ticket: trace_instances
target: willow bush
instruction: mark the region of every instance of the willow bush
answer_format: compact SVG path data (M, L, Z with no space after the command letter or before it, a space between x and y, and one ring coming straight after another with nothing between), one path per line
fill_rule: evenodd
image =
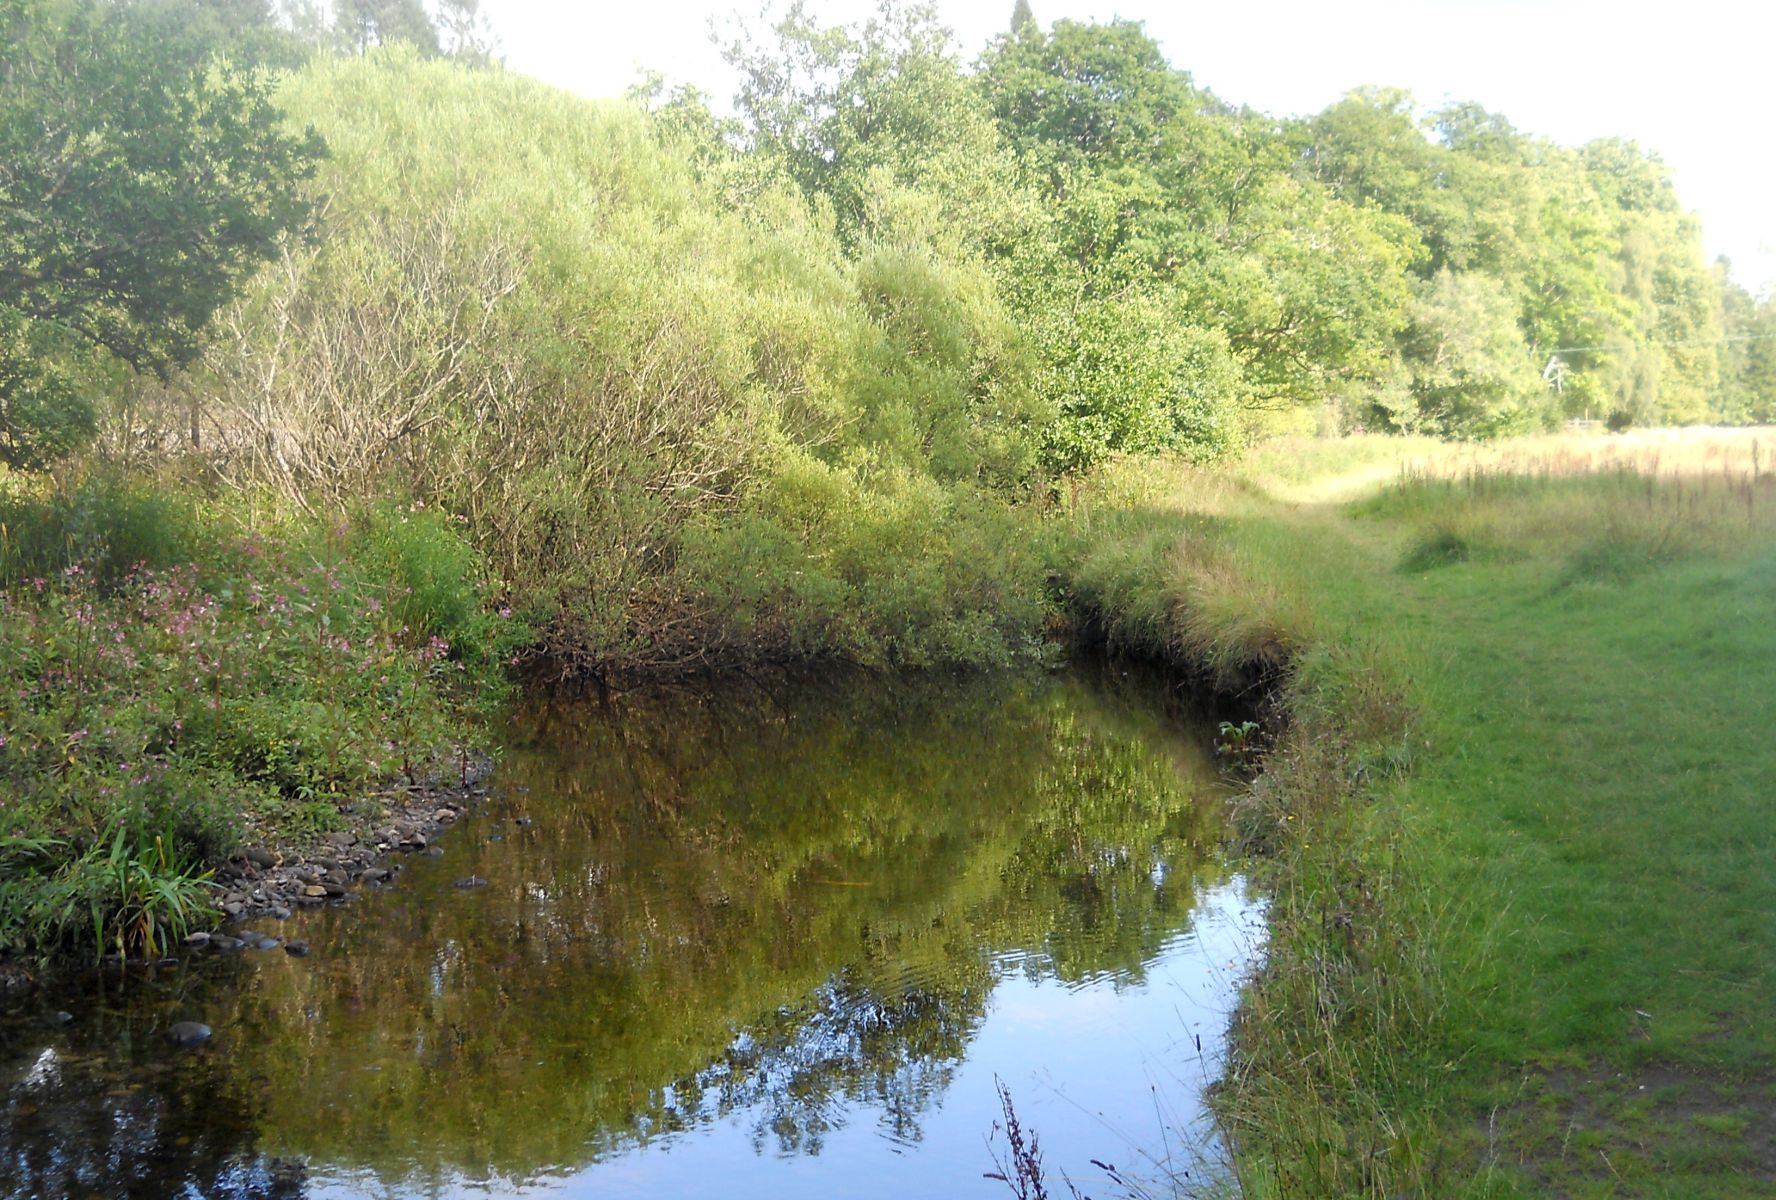
M1002 659L1038 620L1039 574L1019 557L972 552L1033 482L1043 411L1030 388L1033 368L985 265L952 246L917 196L881 172L866 176L872 221L861 245L842 248L830 210L768 176L740 196L695 172L687 149L633 106L582 101L518 76L426 61L398 49L353 59L320 59L288 81L280 97L294 121L316 126L330 149L317 177L319 236L292 242L231 311L205 363L167 395L150 437L185 440L226 481L318 512L392 495L454 513L513 603L534 617L549 656L577 670L688 666L724 657L836 652L882 663Z

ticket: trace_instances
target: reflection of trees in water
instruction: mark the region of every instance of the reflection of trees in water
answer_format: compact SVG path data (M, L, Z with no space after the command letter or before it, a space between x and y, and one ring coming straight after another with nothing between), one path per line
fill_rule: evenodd
M0 1196L56 1200L103 1196L110 1200L162 1200L173 1195L198 1200L300 1200L305 1174L301 1163L260 1159L255 1152L257 1111L250 1092L241 1088L229 1061L205 1051L170 1057L132 1043L131 1031L103 1021L100 1029L83 1031L72 1048L65 1039L37 1047L27 1066L12 1071L0 1113ZM23 1049L34 1042L21 1036L14 1046Z
M998 973L1139 981L1145 963L1186 924L1217 830L1151 711L1102 705L1070 686L999 681L903 691L844 684L784 700L689 697L620 709L603 720L563 709L528 726L503 767L495 814L533 816L534 826L502 825L498 844L459 830L442 870L418 865L369 911L337 914L338 940L313 960L264 959L203 1012L229 1050L192 1057L218 1078L204 1087L242 1091L240 1124L205 1132L217 1144L143 1144L222 1187L257 1121L266 1147L423 1189L450 1176L525 1178L564 1170L697 1125L743 1116L761 1152L818 1153L831 1131L868 1110L893 1139L914 1142L980 1026ZM190 1105L172 1076L143 1079L143 1107ZM448 883L472 872L492 885L465 898ZM104 1121L93 1082L84 1118L95 1131Z
M903 1145L921 1140L920 1116L947 1087L984 1013L991 984L984 969L978 983L940 992L917 990L886 996L853 979L850 971L818 989L805 1004L780 1010L737 1037L718 1061L670 1088L676 1124L724 1118L738 1112L753 1112L752 1141L760 1152L773 1145L777 1153L819 1154L827 1133L844 1125L849 1107L876 1107L883 1133Z

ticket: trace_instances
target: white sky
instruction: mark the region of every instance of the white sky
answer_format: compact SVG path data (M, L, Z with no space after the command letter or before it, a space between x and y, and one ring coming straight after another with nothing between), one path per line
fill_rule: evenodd
M1141 19L1172 61L1227 100L1282 115L1318 112L1353 86L1372 83L1408 87L1423 104L1474 99L1522 129L1574 145L1603 136L1628 136L1657 151L1670 166L1683 204L1701 213L1709 255L1727 254L1740 281L1755 292L1776 290L1776 5L1764 0L1649 3L1645 0L1285 0L1245 4L1138 0L1031 0L1036 19ZM759 0L482 0L482 9L500 38L510 67L589 96L617 95L649 67L726 99L732 80L708 36L710 18L758 12ZM941 18L954 29L968 59L1008 24L1014 0L938 0ZM829 22L856 20L874 8L868 0L809 0L809 10Z

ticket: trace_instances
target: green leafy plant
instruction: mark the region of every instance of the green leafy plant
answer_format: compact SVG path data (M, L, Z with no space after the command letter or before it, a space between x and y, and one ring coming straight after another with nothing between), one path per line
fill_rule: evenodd
M1262 731L1260 724L1250 719L1237 723L1222 720L1218 726L1218 739L1214 747L1217 754L1243 764L1249 762L1257 752Z

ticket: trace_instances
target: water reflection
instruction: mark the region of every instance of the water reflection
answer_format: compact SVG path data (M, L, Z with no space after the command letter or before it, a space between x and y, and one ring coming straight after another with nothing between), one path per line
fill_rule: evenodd
M141 1195L442 1195L537 1189L590 1195L706 1192L716 1169L725 1195L983 1193L991 1081L982 1066L1029 1078L1032 1105L1055 1107L1043 1139L1106 1151L1116 1119L1080 1108L1079 1096L1144 1091L1143 1080L1178 1063L1178 1040L1217 1034L1244 911L1215 856L1218 806L1207 758L1146 689L1124 694L1089 681L1008 679L911 686L854 678L794 690L652 695L604 711L559 704L517 716L489 810L450 833L443 860L411 860L393 892L291 923L316 955L196 961L117 996L58 997L79 1019L51 1035L24 1013L5 1032L11 1110L0 1144L7 1195L129 1194L124 1164L141 1162ZM177 1054L159 1036L168 1022L201 1018L218 1031L203 1051ZM1151 1118L1151 1097L1113 1094L1086 1102ZM30 1075L45 1048L58 1055L54 1078ZM471 873L491 882L473 891L451 886Z

